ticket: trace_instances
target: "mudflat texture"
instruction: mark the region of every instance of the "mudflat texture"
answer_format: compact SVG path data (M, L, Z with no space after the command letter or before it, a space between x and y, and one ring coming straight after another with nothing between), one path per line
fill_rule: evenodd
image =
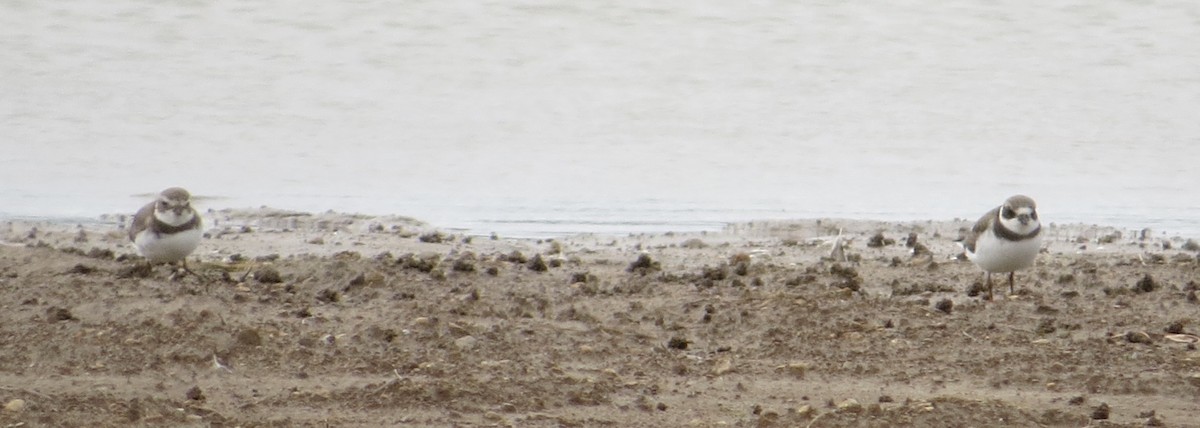
M963 222L892 223L831 220L738 224L716 233L570 237L543 241L457 235L405 218L260 210L207 212L205 238L188 266L206 279L174 273L168 265L147 269L128 244L117 216L87 227L15 221L0 226L0 424L7 426L612 426L815 426L1200 426L1200 372L1197 244L1183 238L1079 225L1046 227L1045 250L1033 268L1017 273L1015 293L997 276L995 300L987 301L981 270L955 257Z

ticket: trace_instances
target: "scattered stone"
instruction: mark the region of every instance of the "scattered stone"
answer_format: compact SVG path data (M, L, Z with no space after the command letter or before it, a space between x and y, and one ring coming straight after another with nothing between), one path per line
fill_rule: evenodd
M815 416L818 411L810 405L802 405L802 406L796 410L796 414L801 417L805 418L809 418Z
M1198 243L1193 239L1189 239L1182 245L1181 249L1187 251L1200 252L1200 243Z
M325 244L325 240L321 237L314 237L316 238L309 239L306 243L317 245L323 245Z
M1164 329L1166 333L1173 334L1183 334L1185 324L1184 320L1177 320L1169 324L1165 329Z
M1096 420L1105 420L1109 419L1110 414L1110 410L1109 406L1105 403L1101 403L1094 409L1091 415L1091 419Z
M459 338L454 341L454 345L460 350L467 351L475 349L478 345L479 340L473 336L467 335Z
M709 247L704 241L698 238L692 238L686 240L680 244L680 247L690 249L701 249Z
M1076 396L1069 399L1068 402L1069 405L1078 406L1084 404L1086 400L1086 397L1082 396Z
M732 359L728 357L725 357L718 359L712 369L711 373L716 376L724 375L733 371L733 366Z
M798 379L804 379L809 368L809 366L807 363L799 362L793 362L788 364L782 367L787 373Z
M4 411L11 413L20 413L26 408L26 404L25 400L21 399L14 399L7 402L4 407Z
M894 402L894 398L888 395L883 395L879 396L878 401L880 403L892 403Z
M837 404L836 408L840 411L850 413L859 413L863 411L863 406L856 400L852 398L849 398Z

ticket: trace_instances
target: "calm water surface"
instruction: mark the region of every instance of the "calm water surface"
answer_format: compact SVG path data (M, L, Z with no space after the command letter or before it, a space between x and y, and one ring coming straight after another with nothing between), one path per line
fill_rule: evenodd
M828 216L895 220L974 218L1015 192L1032 195L1047 221L1101 223L1200 236L1200 15L1200 3L1191 1L1043 2L1018 1L972 4L940 1L854 2L602 2L598 1L402 2L178 1L55 2L0 0L0 216L83 217L136 210L147 194L178 184L201 196L204 208L271 206L286 209L411 215L442 227L512 235L712 229L730 221Z

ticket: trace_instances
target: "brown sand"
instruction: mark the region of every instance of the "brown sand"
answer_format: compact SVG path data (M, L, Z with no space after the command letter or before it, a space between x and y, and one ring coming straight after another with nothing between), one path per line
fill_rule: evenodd
M888 223L832 220L744 224L717 233L571 237L547 242L438 234L413 219L282 212L265 210L209 212L209 233L190 265L213 280L171 278L168 266L141 273L117 221L81 227L25 222L0 223L0 301L4 305L0 333L0 425L9 426L648 426L1144 426L1200 426L1200 354L1182 333L1200 334L1197 251L1182 238L1138 237L1101 227L1047 227L1047 249L1034 268L1019 274L1015 296L1000 284L995 302L968 295L983 277L973 264L953 259L961 222ZM932 254L913 256L903 241L912 232ZM839 228L844 242L844 259L828 258ZM867 246L876 231L897 242Z

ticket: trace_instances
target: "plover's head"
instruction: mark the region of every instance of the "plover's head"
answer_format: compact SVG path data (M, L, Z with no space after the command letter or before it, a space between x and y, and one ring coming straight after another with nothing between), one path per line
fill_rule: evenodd
M164 190L160 193L156 202L154 214L156 219L172 226L178 226L186 223L192 220L196 214L190 204L190 194L185 189L177 187L173 187Z
M999 218L1000 222L1008 229L1019 234L1028 234L1039 228L1040 224L1036 210L1036 204L1033 199L1023 195L1016 195L1007 199L1000 209Z

